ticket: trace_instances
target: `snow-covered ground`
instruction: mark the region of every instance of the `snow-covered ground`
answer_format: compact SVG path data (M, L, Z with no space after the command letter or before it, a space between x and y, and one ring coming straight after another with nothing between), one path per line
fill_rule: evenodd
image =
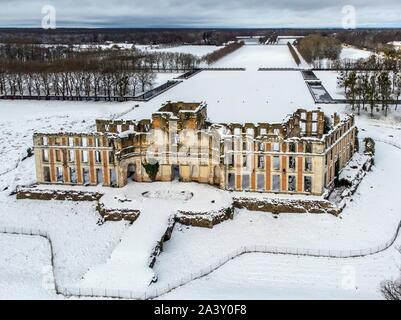
M183 73L156 73L155 76L156 74L155 80L153 84L153 88L154 88L174 79L182 74Z
M254 46L250 45L248 46L244 46L214 63L211 67L230 68L245 68L255 70L259 68L298 68L287 46L267 45L256 45ZM306 67L303 62L300 66L300 68Z
M349 60L357 60L362 58L365 59L369 57L373 54L372 52L367 50L363 50L351 47L344 47L340 55L340 59Z
M323 85L333 99L345 99L345 95L344 90L343 88L339 88L337 84L338 78L338 74L340 74L336 71L314 71L317 77L321 80Z
M38 237L26 237L15 235L0 235L0 246L1 250L0 259L0 299L51 299L56 298L50 258L50 246L46 239Z
M189 212L205 212L223 209L231 205L232 199L229 193L207 185L192 183L180 183L176 181L168 183L139 184L131 181L126 187L119 189L99 187L40 186L42 190L67 190L71 189L98 192L105 194L101 201L105 207L115 209L133 209L141 212L137 220L126 231L106 262L95 265L85 275L80 287L138 291L146 290L156 273L149 267L149 259L158 241L160 241L167 229L171 218L175 216L178 210ZM183 191L189 193L192 197L184 198L175 195L181 195ZM152 193L151 199L142 195L146 192ZM166 199L165 194L171 195Z
M389 251L370 257L350 259L337 259L290 256L258 253L243 255L231 261L206 277L196 280L161 297L158 299L205 299L209 300L240 299L252 299L256 300L267 299L271 300L290 299L344 300L351 299L382 299L379 289L379 283L388 279L391 274L396 278L399 273L397 266L400 260L400 255L394 248Z
M127 119L138 119L149 118L153 112L157 111L165 101L176 101L197 102L206 101L208 105L208 116L212 121L225 123L236 122L240 123L251 122L281 122L288 114L292 114L297 108L304 108L308 109L315 108L313 99L299 71L264 71L248 70L246 71L204 71L176 86L159 96L124 116ZM260 46L252 46L257 48Z
M287 45L285 44L290 43L292 44L300 38L295 36L293 38L290 36L278 36L277 39L277 44L282 45Z

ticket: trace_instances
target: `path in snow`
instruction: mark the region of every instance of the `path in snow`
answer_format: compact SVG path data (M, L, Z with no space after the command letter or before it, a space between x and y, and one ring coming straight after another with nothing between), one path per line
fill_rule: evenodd
M81 286L88 288L116 289L136 291L144 291L148 287L155 275L154 270L149 267L150 257L157 243L161 240L178 210L202 212L223 208L230 205L232 200L228 193L210 186L195 183L165 182L155 182L151 184L142 184L133 182L120 189L102 188L101 192L105 193L102 200L106 207L125 209L137 209L141 212L138 218L124 234L120 242L114 250L109 259L104 263L91 268L85 276ZM144 191L154 196L152 197L143 196ZM182 197L182 195L191 195L191 197ZM88 191L94 189L89 187ZM165 195L176 195L171 197Z
M106 263L91 268L89 272L85 274L84 279L81 286L91 288L122 289L128 289L134 291L138 291L145 290L150 284L155 275L153 270L149 266L151 254L157 244L162 238L168 227L170 219L174 216L175 211L173 206L167 206L161 201L151 201L151 204L144 204L140 209L141 212L138 218L133 224L124 234L120 242L114 250Z

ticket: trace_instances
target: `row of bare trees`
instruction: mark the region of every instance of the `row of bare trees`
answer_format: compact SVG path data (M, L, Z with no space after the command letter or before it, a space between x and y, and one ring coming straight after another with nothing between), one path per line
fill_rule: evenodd
M389 51L389 54L387 54L380 56L373 54L367 58L363 58L355 60L351 59L339 59L328 61L315 60L313 63L314 68L344 70L399 70L401 63L401 52L395 53L397 51Z
M120 70L103 72L93 71L86 72L80 71L50 72L20 73L0 72L0 95L13 96L32 96L43 97L56 96L65 98L68 97L88 97L97 98L101 96L109 98L114 97L134 97L153 87L155 79L155 73L147 69L143 68L136 71L126 71Z
M0 95L11 96L30 96L88 97L134 97L154 87L156 72L190 70L200 63L198 58L190 54L158 51L144 51L133 48L129 50L122 50L114 48L104 50L94 48L78 51L69 47L55 46L44 47L36 45L16 44L12 45L0 45Z
M219 60L225 56L235 51L240 48L244 45L244 42L240 41L241 42L233 42L225 46L220 49L213 52L203 57L203 60L209 65Z
M389 55L383 57L372 56L367 59L361 59L353 63L347 63L345 68L339 72L338 81L338 86L344 89L346 98L350 100L352 109L357 108L359 115L361 110L366 110L369 105L371 117L375 110L380 111L379 105L381 105L381 109L387 116L390 103L397 109L401 93L401 60L399 56Z
M182 53L161 51L155 51L153 52L146 52L143 57L143 66L150 69L160 72L170 70L182 71L183 70L189 70L197 67L201 63L201 59L191 54L186 53Z
M344 89L346 98L350 101L351 106L354 111L355 107L360 115L361 109L367 112L367 108L369 105L371 117L375 111L380 111L380 106L386 117L387 116L390 103L394 105L396 111L398 106L401 93L401 72L385 71L343 71L339 73L338 82L339 87Z

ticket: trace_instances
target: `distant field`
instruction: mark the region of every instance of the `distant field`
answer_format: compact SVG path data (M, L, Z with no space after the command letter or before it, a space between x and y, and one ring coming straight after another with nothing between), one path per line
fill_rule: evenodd
M357 60L362 58L365 59L372 55L374 53L370 51L361 50L361 49L345 47L342 51L340 55L340 59L346 59L353 60Z

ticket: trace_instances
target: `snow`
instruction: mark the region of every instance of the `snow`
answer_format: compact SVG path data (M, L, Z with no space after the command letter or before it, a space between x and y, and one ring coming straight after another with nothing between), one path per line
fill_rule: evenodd
M243 255L229 262L211 274L201 279L194 281L159 298L172 300L179 299L235 300L244 299L260 300L265 299L273 300L314 299L320 300L375 299L382 299L379 290L379 283L388 279L389 275L396 277L398 273L397 262L400 258L400 254L393 248L388 252L371 257L348 259L335 259L265 254L260 253Z
M82 277L90 266L105 260L109 256L120 237L126 227L125 223L107 223L101 226L97 225L100 217L92 203L59 202L55 201L43 202L24 200L17 200L13 197L7 195L19 184L27 185L35 182L35 169L33 157L22 161L28 147L32 147L32 136L34 131L54 132L65 131L95 131L95 121L96 117L119 117L123 113L132 109L133 103L120 104L116 103L22 101L21 101L0 101L0 140L1 144L0 161L0 226L34 228L49 232L52 239L56 253L55 264L55 272L61 284L66 285L72 285ZM30 250L30 243L37 240L16 237L22 241L15 240L15 250L33 253L29 257L37 266L43 259L43 250ZM26 278L26 285L34 287L38 281L33 278ZM1 281L8 278L9 274L0 273ZM2 261L0 268L9 268L6 261ZM26 296L34 296L36 293L27 289ZM0 241L6 241L7 236L0 234ZM8 246L1 244L2 252ZM18 271L23 266L14 266ZM18 265L21 260L14 262Z
M124 116L125 119L143 119L150 118L152 113L158 111L165 101L207 102L208 106L208 116L212 122L222 123L271 122L271 123L280 122L299 108L311 109L315 108L313 99L299 71L258 71L252 70L250 71L204 71L176 86L159 96Z
M211 67L226 68L245 68L255 70L259 68L298 68L287 46L277 45L246 45L244 46L214 63Z
M339 88L337 84L338 78L339 73L336 71L314 71L317 77L321 80L323 85L333 99L345 99L345 95L344 90L343 88Z
M183 73L155 73L156 77L153 86L153 88L157 87L169 81L173 80L177 77L181 75Z
M0 235L0 242L1 253L0 258L0 299L4 300L27 299L52 299L57 298L55 291L50 258L50 246L46 239L39 237L23 237L15 235Z
M81 190L104 193L105 194L100 201L106 208L119 209L135 209L141 212L138 218L127 230L105 263L101 263L93 267L86 273L80 286L88 288L125 289L135 291L145 290L155 275L153 271L149 266L149 259L158 241L160 241L167 229L170 219L180 210L187 212L205 212L222 209L231 205L232 201L230 194L208 185L193 183L168 182L164 183L157 182L149 184L142 184L131 182L126 187L119 189L106 188L101 186L90 187L53 186L49 185L39 186L43 190ZM194 195L188 199L177 197L166 198L162 195L171 194L182 194L182 192ZM144 191L156 195L160 195L160 198L154 197L150 198L143 196Z
M354 60L363 59L369 58L369 57L374 54L371 51L363 50L351 47L344 47L340 55L340 59Z

